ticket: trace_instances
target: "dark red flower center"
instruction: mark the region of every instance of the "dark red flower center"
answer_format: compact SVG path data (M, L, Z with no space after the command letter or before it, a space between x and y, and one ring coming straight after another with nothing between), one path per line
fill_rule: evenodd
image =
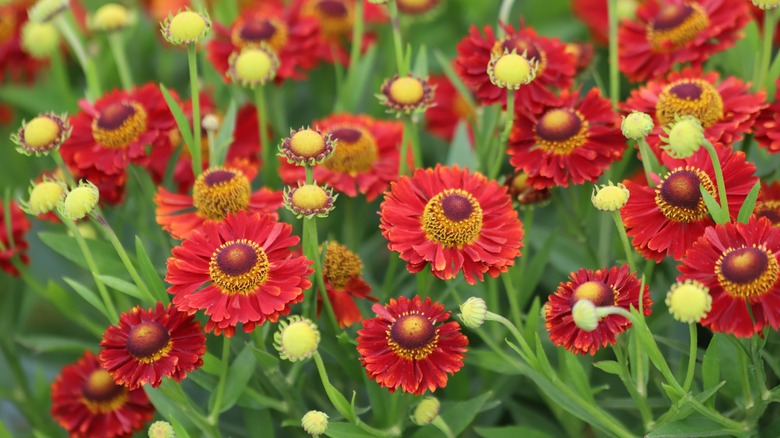
M264 284L268 278L270 265L267 255L261 246L256 242L245 239L241 239L227 242L217 248L211 258L209 266L209 273L214 284L227 294L241 293L246 294L253 292L260 285Z
M216 221L221 220L229 214L248 208L251 192L251 186L247 177L241 172L235 169L213 168L199 175L193 187L193 204L197 209L200 216Z
M267 44L277 52L283 48L288 39L288 35L287 28L284 23L275 18L261 17L251 17L235 26L231 34L231 42L239 49L248 46L256 46L261 43Z
M676 222L692 222L700 219L708 214L708 210L701 194L700 185L715 198L717 194L714 184L707 174L701 170L689 166L684 168L679 168L669 173L656 190L655 201L665 217Z
M691 82L684 82L672 86L670 89L670 92L679 98L684 99L696 100L699 99L703 91L701 87L697 83Z
M84 398L90 402L97 403L106 403L112 401L126 391L124 387L116 384L113 378L106 370L100 369L95 369L85 381L82 387L82 394Z
M338 128L332 131L331 130L331 135L334 139L352 143L357 142L360 138L362 134L360 130L355 129L346 127Z
M540 62L542 61L540 51L535 44L524 38L513 37L503 40L500 51L499 56L503 54L505 50L510 53L514 51L518 54L521 55L525 54L526 59L530 60L534 59Z
M610 306L615 305L615 292L611 287L600 281L596 280L592 280L581 284L574 290L572 297L572 304L573 304L582 299L586 299L594 303L597 307Z
M328 132L337 142L333 153L324 163L325 167L329 169L337 172L349 174L353 176L359 173L369 171L377 160L379 155L377 143L371 133L364 129L355 127L345 126L339 126Z
M241 242L237 242L229 245L220 250L216 258L217 264L222 272L231 276L236 276L244 274L250 271L257 262L258 257L253 247L246 243Z
M137 358L151 358L163 352L170 340L170 334L167 328L158 322L152 321L145 321L132 328L127 338L126 347L129 353Z
M95 140L104 146L114 149L123 148L127 146L146 130L147 126L147 113L143 106L136 102L132 101L122 101L113 103L103 109L92 122L92 133Z
M130 104L123 102L118 102L110 105L100 112L97 121L98 127L108 130L115 130L122 126L122 124L133 116L136 112L134 107Z
M218 169L208 173L204 177L204 181L209 187L213 187L220 184L228 182L233 179L237 175L234 171L226 169Z
M772 252L763 247L751 246L753 247L730 248L724 252L715 264L715 272L719 284L729 294L733 296L747 299L761 296L770 290L777 281L780 273L780 267Z
M470 193L462 189L446 189L431 198L425 206L421 220L422 229L426 234L426 238L447 247L456 247L461 248L465 245L473 243L479 236L482 228L483 214L479 201Z
M754 213L757 218L763 217L768 219L772 224L776 226L780 226L780 201L773 200L771 201L764 201L756 207Z
M690 5L684 4L669 4L662 6L662 7L655 16L653 23L653 28L656 30L668 30L673 29L679 26L693 14L694 10Z
M342 18L348 15L349 11L346 6L342 1L336 0L320 0L317 7L321 12L331 17L338 18Z
M418 350L430 344L435 340L437 333L435 328L429 319L422 315L418 314L410 314L399 317L393 324L390 330L390 338L401 348L407 350Z
M582 121L573 111L564 109L553 109L544 114L538 121L536 127L536 132L538 136L545 140L552 142L563 142L573 137L579 133L582 126Z
M718 122L723 116L724 105L720 93L714 85L707 80L696 78L686 78L668 84L661 92L656 103L656 116L660 124L667 125L674 122L676 117L688 115L697 118L706 129Z
M240 35L243 40L248 41L259 42L271 39L277 31L275 26L268 20L260 18L247 20L240 29Z
M458 222L468 219L470 217L474 210L470 199L457 193L452 193L442 198L441 203L441 207L444 214L447 218L453 221Z
M693 3L689 4L665 4L651 21L648 27L648 39L654 51L663 52L677 49L694 40L700 32L708 27L709 19L704 9L698 4Z

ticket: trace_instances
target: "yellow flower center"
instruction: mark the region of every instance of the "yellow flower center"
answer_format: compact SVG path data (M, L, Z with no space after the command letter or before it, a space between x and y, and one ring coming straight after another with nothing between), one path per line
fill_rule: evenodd
M697 322L704 318L711 309L712 298L709 294L708 289L697 282L688 281L673 285L665 300L670 312L675 319L681 322L688 323Z
M251 193L251 188L249 180L241 171L236 169L215 168L210 169L198 176L193 187L193 203L201 216L211 220L221 220L230 213L234 213L241 210L245 210L248 206Z
M270 263L266 254L262 247L255 242L245 239L227 241L214 251L210 261L209 271L212 281L225 293L229 295L237 293L248 294L254 291L257 286L264 284L267 279L270 267Z
M378 157L378 147L372 134L362 127L341 126L332 128L329 133L337 142L333 155L324 161L325 167L334 171L349 174L353 176L359 173L366 172L370 170Z
M723 253L716 263L715 272L719 284L730 296L750 300L760 297L770 290L777 281L780 268L776 259L771 251L762 246L751 246L753 247L729 248Z
M82 386L82 395L80 400L88 409L93 414L104 414L110 412L117 411L128 400L129 392L124 386L117 385L110 374L106 371L102 369L96 369L91 373Z
M121 4L113 3L107 3L99 8L95 13L93 17L93 27L96 29L105 31L118 29L126 26L130 20L130 15L127 8Z
M322 188L314 184L307 185L303 185L295 190L292 195L292 203L295 208L302 210L319 210L326 206L329 199L328 193Z
M12 11L8 10L3 10L0 16L0 44L5 43L11 40L15 35L15 30L18 22L15 15Z
M529 60L517 53L510 53L500 56L497 60L494 67L494 74L496 79L501 82L511 85L519 85L529 83L529 78L533 72L533 68Z
M94 139L99 143L107 148L116 149L124 148L137 139L147 128L147 114L143 106L136 102L132 101L122 101L110 105L100 112L97 118L92 121L92 131Z
M611 286L607 285L601 281L596 280L592 280L581 284L574 291L572 295L571 302L573 304L582 299L586 299L592 302L595 306L599 307L617 305L617 292Z
M715 186L707 174L702 171L690 166L683 168L678 168L669 173L655 190L655 201L662 213L667 219L677 222L694 222L706 216L708 211L700 190L700 184L716 199L717 193Z
M24 134L24 142L29 149L36 150L45 150L50 145L58 140L61 135L61 130L60 125L50 118L45 116L40 116L33 119L25 125Z
M241 50L234 60L233 69L239 81L245 83L255 84L259 83L262 84L271 79L275 73L273 55L263 48L253 48L249 47Z
M711 126L720 120L723 116L724 107L722 99L716 88L706 80L698 79L682 79L668 85L662 91L656 104L656 115L660 124L666 125L674 121L676 116L690 115L699 120L705 128Z
M207 23L201 15L192 11L181 11L170 22L168 31L172 38L179 41L191 41L196 39L204 32L207 27Z
M337 290L343 289L349 281L361 275L363 267L362 261L359 256L345 246L333 241L329 241L325 253L323 271L323 275L328 282Z
M288 326L282 329L279 343L285 356L292 360L302 359L310 356L317 349L320 339L320 334L312 322L307 319L297 319L289 324Z
M480 205L474 196L462 189L447 189L432 197L425 206L421 221L427 238L446 247L456 247L461 248L465 245L470 244L478 238L482 227L483 213Z
M389 98L401 105L413 105L421 101L424 96L424 87L421 81L412 77L399 77L392 82L389 89Z
M663 52L675 50L694 40L701 31L707 28L710 22L705 10L697 3L669 4L662 6L656 16L648 24L647 37L653 49L658 52Z
M757 218L764 217L768 219L775 226L780 226L780 200L772 200L770 201L764 201L760 204L755 207L754 213Z
M354 21L354 10L353 5L345 0L310 0L303 6L303 15L317 18L320 24L322 33L326 39L334 40L351 34Z
M552 153L556 155L567 155L587 142L589 124L578 111L566 109L554 109L546 112L538 121L535 127L535 133L537 146L546 152Z
M65 216L73 220L80 219L92 211L97 204L99 199L99 193L96 187L92 185L84 185L72 189L67 195L64 202L64 208Z
M524 38L515 36L511 37L506 37L499 40L495 43L491 50L491 54L496 57L501 57L505 52L512 53L513 51L518 55L523 55L529 61L534 60L538 63L536 70L536 77L541 76L545 70L547 65L547 55L534 43Z
M288 31L284 23L275 18L257 17L253 17L248 19L233 29L231 36L231 40L234 45L239 48L258 46L264 42L278 53L284 47L288 40Z
M439 335L438 330L427 317L413 311L413 313L406 313L396 319L391 326L389 330L386 331L388 344L390 348L396 355L408 360L422 360L429 356L434 350L438 343Z
M296 155L308 158L316 157L325 151L326 143L322 135L316 131L309 129L305 129L295 133L290 140L290 148Z
M64 190L60 184L50 181L45 181L36 185L30 193L29 206L35 214L41 214L46 213L52 210L63 196Z
M132 328L128 336L126 347L129 353L140 362L147 364L154 363L167 355L172 348L173 344L168 329L158 322L150 321L144 321Z

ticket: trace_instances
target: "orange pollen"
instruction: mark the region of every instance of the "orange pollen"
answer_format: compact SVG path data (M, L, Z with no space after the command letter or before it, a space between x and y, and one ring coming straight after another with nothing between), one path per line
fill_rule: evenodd
M222 219L231 213L247 209L251 193L251 187L248 179L240 170L223 168L212 168L201 174L196 180L193 187L193 204L197 209L199 215L208 219L217 221Z
M270 263L266 253L258 243L245 239L241 239L226 242L216 249L212 255L209 266L209 274L215 285L228 295L239 293L247 295L255 291L258 286L264 284L267 280L270 268Z
M514 36L509 36L501 39L495 42L490 53L496 57L500 57L506 52L511 53L514 51L519 55L524 55L526 59L530 61L535 60L538 62L536 72L536 77L540 77L545 71L547 64L547 56L545 52L541 50L538 46L530 40Z
M329 40L337 39L351 35L354 19L354 9L352 4L344 0L310 0L302 7L302 15L314 17L319 21L322 32L325 38Z
M670 4L663 6L654 19L650 20L647 26L647 38L655 52L666 52L679 49L695 39L699 33L709 26L709 19L703 7L694 2L686 4Z
M349 174L353 176L359 173L366 172L372 168L378 157L378 147L376 141L371 133L367 130L361 127L351 126L341 126L331 129L327 134L331 135L332 139L337 140L336 146L332 155L323 163L325 167L333 171Z
M119 149L124 148L137 139L147 128L147 113L143 106L137 102L133 101L121 101L110 105L101 111L99 115L92 121L92 131L94 139L103 146L113 149Z
M16 28L18 21L13 11L2 9L0 9L0 31L0 44L5 43L9 41L14 37Z
M426 238L447 247L454 247L461 248L465 245L473 243L479 236L483 221L483 213L480 205L474 196L462 189L447 189L432 197L425 206L421 220L421 227L426 233Z
M273 48L275 52L279 53L288 41L288 33L287 26L278 19L270 17L252 17L237 24L233 29L231 35L231 41L239 50L245 47L257 47L264 43Z
M359 256L345 246L333 241L329 241L327 245L326 251L324 259L323 274L324 278L337 290L342 290L349 281L360 276L362 272L363 266L362 262Z
M93 414L103 414L115 411L122 407L129 397L129 391L123 386L117 385L111 375L106 371L102 369L96 369L91 373L82 386L82 394L80 400L88 409Z
M460 93L456 92L451 104L451 108L453 112L457 115L459 119L471 120L475 118L476 113L474 108Z
M158 322L150 321L144 321L138 325L134 326L129 333L126 345L128 352L141 363L149 364L157 361L166 356L172 348L173 342L170 336L168 329Z
M434 351L437 346L439 338L439 331L427 317L415 311L404 313L395 320L386 332L388 345L395 354L407 360L424 360Z
M689 115L698 119L706 129L722 119L724 110L724 105L720 94L710 82L702 79L681 79L666 86L660 94L656 106L656 115L660 124L667 125L675 121L675 116L682 116Z
M617 305L618 295L617 291L612 287L598 280L592 280L581 284L574 290L571 299L571 305L582 299L586 299L592 302L595 306L599 307Z
M539 119L534 129L536 140L536 146L547 152L557 155L567 155L587 142L588 136L589 123L585 119L579 111L568 109L559 108L548 111Z
M723 252L715 266L715 273L719 284L730 296L751 300L758 298L767 293L777 282L780 269L778 262L774 254L762 245L753 247L730 248Z
M699 220L708 215L708 210L700 191L700 184L715 198L717 198L717 189L707 174L701 170L691 166L672 170L655 189L655 201L662 213L667 219L677 222L693 222Z

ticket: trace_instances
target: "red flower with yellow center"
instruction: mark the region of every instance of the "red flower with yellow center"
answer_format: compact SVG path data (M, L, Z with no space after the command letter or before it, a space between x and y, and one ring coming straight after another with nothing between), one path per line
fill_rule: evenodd
M12 2L8 4L0 5L0 78L10 77L13 81L34 81L36 72L46 65L45 61L37 60L22 49L20 32L22 27L28 19L26 10L32 5L19 2Z
M761 183L761 189L759 195L759 203L757 204L753 213L758 218L763 217L767 219L775 226L780 227L780 182L775 181L770 184Z
M556 345L561 346L575 354L586 354L595 355L596 351L602 347L615 344L617 335L629 329L632 323L623 316L613 314L601 317L595 330L588 332L577 327L572 316L572 309L577 300L586 299L598 307L617 306L630 311L631 307L639 309L639 300L642 299L644 315L650 315L652 302L648 285L640 290L641 283L629 269L627 265L595 271L584 269L572 273L569 281L560 284L555 292L549 296L544 311L546 320L545 324L551 340Z
M517 171L523 170L528 176L527 183L538 189L556 186L568 187L570 181L574 184L581 184L587 181L595 182L611 163L621 158L625 148L625 140L615 123L616 116L608 99L602 97L599 90L594 88L583 98L576 92L563 90L558 98L532 112L518 108L510 137L508 151L511 163Z
M761 332L767 324L777 331L780 326L780 239L780 230L767 219L751 217L747 223L729 223L709 227L690 249L678 267L681 274L677 279L681 281L690 279L699 281L707 287L712 298L712 309L700 323L715 332L730 333L737 337L747 338Z
M206 350L205 336L202 332L200 323L190 316L169 305L165 307L159 301L155 307L147 311L138 306L120 316L118 326L109 326L103 336L99 358L101 366L111 374L116 382L132 390L149 383L154 387L159 387L164 376L178 381L182 380L187 374L203 365L202 357Z
M449 142L453 137L458 123L462 121L467 123L469 135L473 144L473 132L472 125L476 116L475 108L463 97L445 75L432 75L428 81L435 89L433 105L424 112L425 128L433 135L439 137Z
M460 331L460 325L454 321L447 322L451 312L445 312L443 305L428 298L423 302L418 295L411 300L401 296L396 300L391 298L389 303L384 306L376 304L371 309L377 314L376 318L363 320L363 329L358 331L357 349L361 356L360 360L370 378L393 393L399 387L402 391L418 395L422 394L427 390L434 391L447 385L448 374L453 374L462 368L468 340Z
M169 192L160 186L155 197L157 222L176 239L186 239L197 229L207 222L221 222L228 214L242 211L259 212L277 217L275 211L282 205L282 191L274 191L264 187L252 193L250 183L257 171L251 166L240 167L219 167L210 169L202 173L195 181L192 191L192 196Z
M717 72L703 73L700 68L688 67L680 71L671 72L666 77L649 81L641 87L632 91L631 96L620 106L622 111L629 113L633 111L643 112L652 116L655 124L653 131L646 138L649 145L660 155L661 135L665 136L663 128L675 121L675 117L689 115L698 119L704 128L705 137L711 141L729 144L739 141L750 129L759 112L765 105L765 92L750 93L750 85L735 77L728 77L721 81Z
M330 63L338 62L345 65L349 62L348 47L345 43L351 40L355 20L356 8L356 2L361 0L302 0L300 15L316 20L319 24L321 31L315 51L318 58ZM383 6L364 1L363 22L369 25L383 23L388 19ZM376 38L372 33L365 33L361 42L361 52L365 52L374 42Z
M555 95L549 88L564 89L571 87L576 70L574 57L566 52L564 44L557 40L538 35L533 28L526 27L516 30L512 25L504 25L505 37L497 39L489 25L484 28L485 36L481 34L475 25L471 27L470 34L457 44L458 55L455 61L455 70L466 85L473 91L481 104L488 105L498 102L505 103L507 91L493 85L487 72L487 68L492 56L501 56L506 51L525 55L528 60L535 59L538 63L535 79L515 92L515 100L522 103L522 107L534 109L541 105L548 104L555 101Z
M670 170L655 188L628 180L624 182L630 193L629 201L620 211L628 236L632 237L632 245L646 258L660 263L667 255L679 261L707 227L714 225L700 191L702 185L715 199L719 199L715 173L707 149L701 148L690 158L675 160L664 154L662 162ZM730 217L735 218L749 192L758 180L754 175L756 168L752 163L745 161L745 154L740 151L732 152L731 148L715 145L723 172Z
M73 129L70 138L61 146L60 151L66 163L81 170L95 169L105 174L111 175L124 172L130 163L145 165L149 161L144 148L149 144L153 149L157 147L168 147L168 132L175 127L175 122L158 86L150 83L129 91L114 90L98 99L93 105L84 100L80 101L81 110L70 120Z
M89 350L75 363L64 367L51 386L51 395L52 401L51 414L57 423L69 433L70 437L101 438L130 437L133 433L142 430L145 423L151 420L155 411L143 389L131 390L116 384L110 374L100 366L96 357Z
M321 131L324 136L330 135L332 140L337 142L333 154L322 163L314 167L314 178L318 184L327 184L347 196L356 197L360 193L365 194L367 201L372 201L387 189L390 182L397 178L399 167L399 146L402 140L403 126L400 122L379 120L363 115L337 114L312 123L312 127ZM285 184L294 185L305 179L305 171L302 167L289 164L284 159L280 166L280 175Z
M0 200L0 268L7 273L11 275L18 276L19 272L11 262L12 258L18 256L23 264L27 264L29 259L26 253L29 245L24 236L31 226L29 219L14 201L9 202L10 209L10 213L5 211L5 203ZM6 217L10 217L11 221L10 225L6 223ZM9 237L7 230L12 230Z
M780 152L780 78L778 78L775 83L777 87L775 95L772 103L761 111L756 120L753 128L755 141L761 146L765 148L771 153L776 153Z
M619 28L618 40L620 45L619 56L619 68L632 82L639 82L666 74L678 63L690 63L699 66L712 55L733 46L735 41L741 37L740 31L750 20L748 2L740 0L648 0L637 8L635 20L624 20Z
M478 173L472 173L455 165L450 168L437 165L435 169L418 169L411 178L406 176L393 183L380 208L380 228L384 237L388 240L388 248L399 253L401 258L407 262L407 269L413 273L420 272L429 264L432 272L436 277L446 280L454 278L462 270L468 284L475 284L478 278L482 282L485 273L495 278L514 264L514 259L520 255L523 233L522 225L507 193L507 188Z
M328 241L324 257L323 270L323 277L329 300L332 305L337 321L342 328L362 320L362 315L354 300L360 298L377 302L377 298L370 295L371 287L363 280L362 275L363 264L359 256L345 246L333 241Z
M303 291L311 286L308 276L313 272L310 259L292 254L290 247L299 243L299 237L291 235L292 226L277 222L275 218L268 215L252 214L242 211L228 216L221 223L207 222L180 245L172 249L172 257L168 259L166 281L171 284L167 291L174 295L173 304L181 311L192 314L199 310L204 310L209 319L204 330L232 337L237 325L242 322L244 331L248 333L266 321L276 322L278 318L290 312L290 305L303 301Z

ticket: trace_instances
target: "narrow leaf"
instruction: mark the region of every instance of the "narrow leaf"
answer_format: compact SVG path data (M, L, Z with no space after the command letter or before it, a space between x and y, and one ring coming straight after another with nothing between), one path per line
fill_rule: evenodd
M760 182L756 182L752 189L748 194L739 211L737 220L741 223L747 223L749 218L752 214L755 208L758 196L760 189Z
M183 139L188 148L194 147L193 134L188 120L181 108L165 86L161 82L160 87L169 109L173 115Z
M419 77L424 79L428 77L428 67L427 50L425 45L421 45L418 51L418 53L415 59L414 69L413 69L415 76Z
M66 277L62 279L68 284L86 301L102 313L107 318L111 320L101 300L98 296L93 290L88 288L75 280Z
M700 191L710 214L714 221L719 224L723 224L728 222L728 218L723 218L723 211L724 211L718 203L710 193L700 183Z
M99 277L101 281L108 286L129 296L139 299L139 300L148 302L142 293L135 284L126 281L116 277L107 275L100 275Z
M446 162L447 165L458 164L461 166L466 167L473 168L477 161L476 155L469 140L467 123L461 120L457 126L450 147Z
M703 389L707 390L708 389L716 386L721 379L720 374L719 354L718 352L719 336L715 335L710 341L710 343L704 354L702 364L702 371ZM705 403L710 407L714 406L715 398L714 398Z
M449 80L458 91L460 94L472 108L476 108L475 102L469 90L456 73L452 67L451 63L441 51L435 49L434 55L439 65Z
M610 374L619 375L621 371L621 366L617 361L611 360L607 360L603 361L593 362L593 366L605 372Z
M254 372L256 361L251 344L247 344L245 347L233 361L229 368L225 385L222 405L219 412L224 412L231 408L242 394ZM209 411L211 411L213 405L216 392L209 398Z
M166 291L165 286L159 274L156 270L152 262L141 241L140 237L136 236L135 242L136 256L141 276L146 284L150 289L152 293L160 302L166 303L170 300Z
M234 135L236 123L237 111L237 106L235 100L231 99L230 103L221 124L220 129L215 139L216 147L216 153L214 157L209 157L210 165L213 166L220 166L224 163L229 147L234 140Z

